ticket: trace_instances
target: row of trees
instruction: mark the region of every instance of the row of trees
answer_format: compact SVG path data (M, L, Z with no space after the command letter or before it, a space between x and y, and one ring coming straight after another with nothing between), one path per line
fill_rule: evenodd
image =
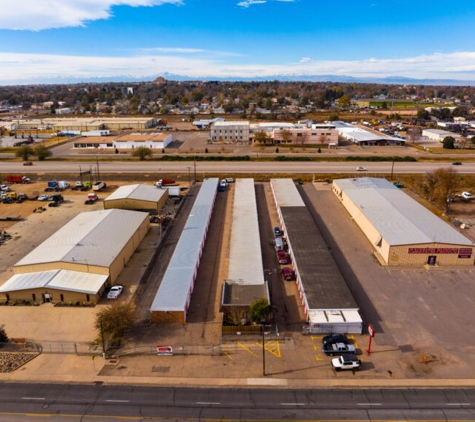
M43 161L47 158L52 156L52 152L44 145L39 144L33 147L26 145L17 148L15 152L16 157L20 158L25 161L29 160L30 156L36 156L39 161Z

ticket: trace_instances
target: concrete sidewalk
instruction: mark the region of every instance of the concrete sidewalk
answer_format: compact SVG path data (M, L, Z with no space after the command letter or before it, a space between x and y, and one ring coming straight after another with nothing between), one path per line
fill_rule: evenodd
M393 378L389 376L379 377L372 377L363 370L354 374L351 372L327 373L321 378L301 376L290 371L286 373L274 371L275 363L269 359L268 366L269 375L262 376L262 362L257 359L252 359L236 371L232 370L228 372L223 367L232 361L226 356L138 356L118 359L114 361L104 360L100 357L65 355L43 354L12 373L0 374L0 382L31 383L89 384L97 383L111 385L130 385L198 387L215 388L221 387L234 388L254 387L259 388L288 388L297 389L320 388L460 388L475 387L475 379L416 379ZM187 368L192 368L195 376L189 376ZM167 366L171 373L164 373Z

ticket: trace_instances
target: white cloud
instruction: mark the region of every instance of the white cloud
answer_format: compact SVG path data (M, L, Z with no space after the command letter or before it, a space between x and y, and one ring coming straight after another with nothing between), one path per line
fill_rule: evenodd
M308 57L303 57L300 61L300 63L308 63L312 60Z
M83 78L126 76L137 77L148 77L165 72L199 78L204 77L272 77L278 75L286 76L299 75L346 75L356 77L376 77L399 76L415 78L444 78L464 80L475 80L475 52L437 53L426 55L396 59L370 58L354 61L317 61L276 64L232 64L226 62L226 56L217 54L212 57L207 53L195 53L191 55L172 55L173 48L163 48L167 53L160 54L148 53L122 57L88 56L67 56L47 54L25 54L0 52L0 80L2 84L16 83L20 80L28 80L32 83L43 78ZM181 48L186 51L195 49Z
M163 47L153 47L151 48L146 48L140 49L137 51L145 52L154 53L152 52L161 53L167 53L186 54L203 53L207 51L202 49L185 48Z
M248 8L253 5L258 4L263 4L267 3L267 0L247 0L237 3L237 5L244 8Z
M87 22L102 19L109 19L112 15L112 7L117 6L146 7L159 6L165 4L172 4L179 5L183 4L183 0L19 0L1 0L0 29L21 30L41 30L53 28L84 26Z

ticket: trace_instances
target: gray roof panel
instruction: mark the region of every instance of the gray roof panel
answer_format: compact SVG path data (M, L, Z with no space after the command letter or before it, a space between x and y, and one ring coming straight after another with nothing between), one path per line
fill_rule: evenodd
M155 202L159 202L162 197L167 191L166 189L160 189L154 186L147 185L141 184L137 184L133 185L127 185L119 187L118 189L106 198L103 200L106 201L125 199L131 199L145 201Z

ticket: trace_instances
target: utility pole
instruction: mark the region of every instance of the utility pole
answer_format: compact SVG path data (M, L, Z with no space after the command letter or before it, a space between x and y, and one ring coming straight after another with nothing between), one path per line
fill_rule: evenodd
M96 158L97 174L97 180L100 181L100 177L99 164L98 157L96 154Z
M102 346L102 351L103 359L107 358L106 357L105 342L104 336L103 323L102 319L101 318L100 325L101 330Z
M393 179L394 165L395 163L394 158L392 162L391 175L390 180L393 181Z
M196 161L194 161L194 178L193 183L196 183Z
M262 349L263 367L263 376L266 376L266 372L265 357L265 328L264 324L261 325L262 337Z

